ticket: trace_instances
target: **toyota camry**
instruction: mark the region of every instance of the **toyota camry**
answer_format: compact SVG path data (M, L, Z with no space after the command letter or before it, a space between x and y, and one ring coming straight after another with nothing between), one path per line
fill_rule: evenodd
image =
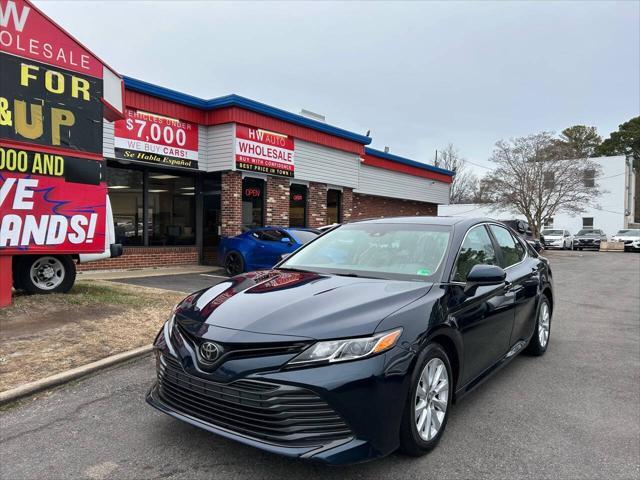
M308 243L273 268L239 275L188 296L176 306L154 342L158 377L146 400L159 411L219 435L278 454L343 464L375 459L399 449L415 457L435 448L444 433L453 404L521 352L542 356L548 346L554 301L551 270L548 261L505 225L491 220L439 217L409 217L363 221L341 225Z

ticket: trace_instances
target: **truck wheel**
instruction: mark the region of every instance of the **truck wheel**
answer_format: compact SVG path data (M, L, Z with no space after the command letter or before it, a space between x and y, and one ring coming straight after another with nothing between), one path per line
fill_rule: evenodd
M28 256L20 261L16 277L18 282L25 291L32 294L53 293L65 293L69 291L75 282L76 272L75 264L70 256L61 256L43 255L41 256Z

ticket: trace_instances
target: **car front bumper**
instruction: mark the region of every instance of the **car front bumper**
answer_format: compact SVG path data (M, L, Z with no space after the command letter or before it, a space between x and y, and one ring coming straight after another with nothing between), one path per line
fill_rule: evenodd
M586 249L590 248L595 249L599 249L601 241L600 240L587 242L583 241L575 240L574 243L574 248L584 248Z
M195 376L183 368L180 382L186 390L178 392L179 398L163 392L162 357L170 354L172 361L183 362L172 355L161 341L156 347L158 366L158 379L146 396L147 402L160 411L190 424L227 438L268 451L286 456L315 460L330 464L346 464L362 462L385 456L399 447L399 430L409 384L407 374L414 360L414 354L399 347L377 356L361 360L317 367L296 369L270 368L235 377L231 383L214 382L202 375ZM338 415L349 430L337 437L315 440L307 438L280 440L271 436L265 438L261 417L257 422L253 412L246 418L237 415L239 410L252 407L224 402L222 411L218 392L229 392L239 382L257 382L310 393L316 397L313 402L328 405L331 411L319 415ZM284 410L283 406L270 404L272 398L261 398L262 403L252 405L268 405L276 410ZM318 416L310 417L312 424L306 430L317 428ZM220 368L235 369L235 365L224 365ZM252 359L252 365L259 363L261 359ZM196 406L188 400L198 399ZM251 399L242 401L251 405Z
M560 239L562 240L556 240L546 241L544 242L545 248L564 248L565 244L564 240Z

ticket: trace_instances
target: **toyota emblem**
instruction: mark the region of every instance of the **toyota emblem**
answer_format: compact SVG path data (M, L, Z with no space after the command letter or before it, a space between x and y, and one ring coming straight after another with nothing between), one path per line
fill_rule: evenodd
M218 358L220 351L218 345L212 342L205 342L200 345L199 352L204 361L213 362Z

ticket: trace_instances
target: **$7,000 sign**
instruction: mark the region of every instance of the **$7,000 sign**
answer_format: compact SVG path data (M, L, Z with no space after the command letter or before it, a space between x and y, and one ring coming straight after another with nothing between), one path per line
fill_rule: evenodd
M126 109L126 119L115 122L114 131L115 158L186 168L198 168L198 126L192 123L137 110Z

